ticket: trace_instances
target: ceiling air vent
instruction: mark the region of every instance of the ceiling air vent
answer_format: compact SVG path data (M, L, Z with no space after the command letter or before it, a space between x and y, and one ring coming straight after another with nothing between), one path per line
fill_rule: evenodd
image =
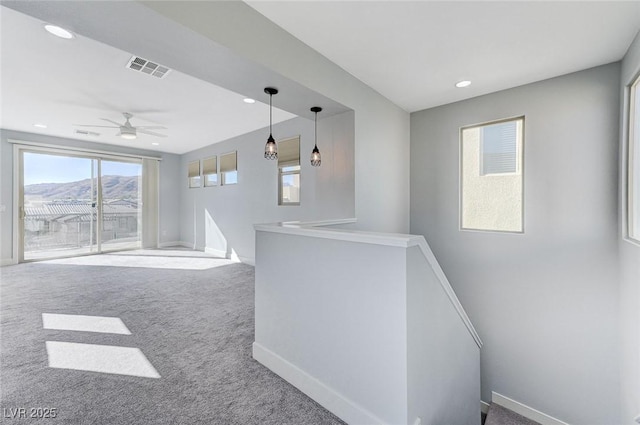
M165 77L170 71L170 69L166 67L136 56L132 56L128 63L126 67L135 71L141 72L147 74L160 78Z
M87 136L97 137L101 134L99 133L85 130L81 130L77 129L75 131L76 134Z

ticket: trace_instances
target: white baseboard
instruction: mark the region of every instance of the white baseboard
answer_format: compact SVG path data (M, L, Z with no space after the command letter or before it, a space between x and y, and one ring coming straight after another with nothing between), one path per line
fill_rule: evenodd
M485 414L487 414L490 406L490 403L487 403L481 400L480 402L481 406L481 412Z
M349 424L382 424L385 423L368 411L345 397L296 366L254 341L253 346L253 358L297 388L331 412Z
M0 259L0 267L12 265L17 264L17 263L14 259L10 258L6 259Z
M507 397L492 391L492 402L508 409L525 417L541 424L542 425L568 425L567 423L539 411Z
M217 249L205 247L204 250L205 253L218 257L222 258L226 258L226 249L225 251Z
M239 256L238 259L241 263L247 264L255 267L255 259L253 258Z
M186 242L182 241L171 241L169 242L163 242L158 244L159 249L160 248L175 247L177 246L189 248L193 248L193 244L191 243Z

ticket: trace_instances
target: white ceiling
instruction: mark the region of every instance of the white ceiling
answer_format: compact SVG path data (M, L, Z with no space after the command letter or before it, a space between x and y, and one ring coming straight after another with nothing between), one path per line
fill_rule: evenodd
M254 96L260 101L269 102L261 88L275 84L283 92L274 98L275 105L304 117L310 105L323 105L329 114L342 112L346 108L245 59L153 13L138 2L82 2L10 2L0 8L1 55L0 60L0 126L4 128L175 153L182 153L268 126L268 106L262 103L246 105L242 96L220 86ZM251 2L252 7L406 110L415 111L620 60L640 27L640 2L549 2L527 1L505 2L424 2L385 1ZM165 125L167 138L142 135L132 142L115 136L117 129L94 129L102 134L96 138L74 134L74 124L105 124L101 117L121 122L124 110L133 113L132 125ZM161 80L124 68L132 54L145 54L177 69ZM67 42L43 31L44 20L77 29L76 38ZM274 123L296 116L275 108ZM466 89L454 88L455 81L470 79L474 83ZM189 45L189 54L181 54L181 45ZM34 123L48 124L48 129L35 128ZM143 20L145 32L134 25Z
M126 52L79 35L71 40L65 40L51 35L44 30L42 21L5 7L0 7L1 54L0 73L1 128L180 154L268 126L269 121L268 98L265 93L260 100L267 103L247 104L243 102L244 96L174 70L161 79L127 69L126 65L134 52ZM153 130L168 135L165 139L138 133L137 140L126 140L116 136L118 129L84 127L83 129L101 133L98 137L76 135L74 124L111 125L100 118L123 122L122 112L133 112L132 125L163 125L168 130ZM274 122L279 122L295 117L290 113L274 108ZM46 130L34 127L35 123L47 124ZM273 102L277 106L277 95Z
M640 1L609 1L599 2L579 1L557 2L525 1L500 2L414 1L310 1L298 2L248 1L249 5L278 25L404 109L411 112L545 79L620 60L640 28ZM471 80L473 85L464 89L455 88L454 84L461 80Z

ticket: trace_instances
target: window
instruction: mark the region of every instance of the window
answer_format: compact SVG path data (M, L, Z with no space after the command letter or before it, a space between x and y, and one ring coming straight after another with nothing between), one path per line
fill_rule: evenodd
M480 159L482 166L482 175L517 173L517 142L516 133L517 121L507 122L485 126L481 128L480 134Z
M279 197L278 202L279 205L300 205L300 147L300 136L295 137L278 142L278 193Z
M203 171L204 187L216 186L218 184L217 163L217 156L214 156L203 160Z
M237 152L236 151L222 155L221 156L220 161L221 183L222 185L226 185L237 184Z
M523 155L523 135L524 117L461 128L461 229L509 232L523 232L523 177L522 173Z
M640 242L640 77L638 77L631 87L630 94L629 142L628 149L628 169L627 192L628 213L627 228L629 238L634 240Z
M197 188L201 186L200 167L200 160L194 161L188 163L188 172L189 188Z

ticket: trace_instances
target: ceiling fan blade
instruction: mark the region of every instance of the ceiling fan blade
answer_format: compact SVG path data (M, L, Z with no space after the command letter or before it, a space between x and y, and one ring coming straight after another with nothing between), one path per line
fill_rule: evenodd
M154 132L138 128L137 127L137 132L158 137L168 137L165 135Z
M139 130L142 129L150 130L151 129L166 129L166 127L162 126L135 126L135 128Z
M73 124L74 126L85 127L92 127L109 128L120 128L120 126L112 126L94 125L87 125Z
M123 125L122 124L109 119L103 118L101 118L101 119L111 123L115 124L119 127Z

